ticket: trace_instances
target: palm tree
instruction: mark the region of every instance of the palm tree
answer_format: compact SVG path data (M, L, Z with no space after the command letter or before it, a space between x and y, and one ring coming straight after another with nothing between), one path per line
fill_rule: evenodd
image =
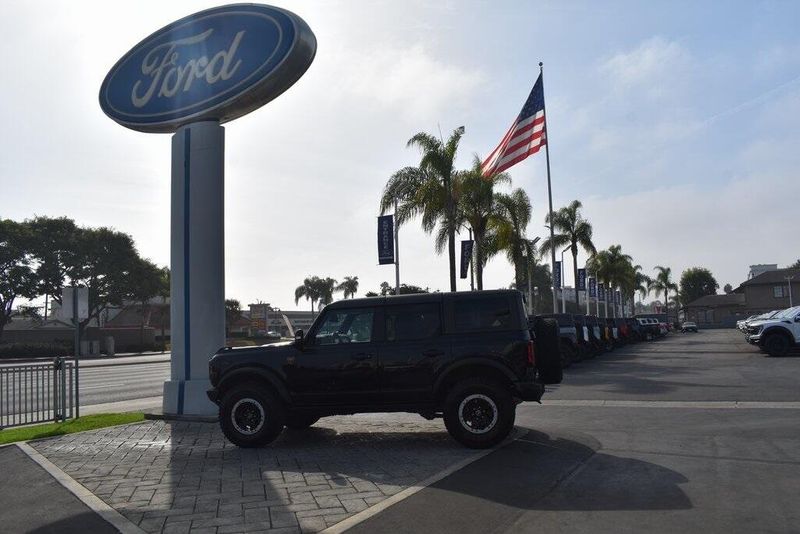
M357 276L344 276L345 280L334 289L338 292L342 292L345 299L349 297L354 297L358 289L359 282Z
M634 294L638 292L640 297L640 301L648 296L650 292L650 288L649 287L652 282L651 278L642 272L642 267L638 264L633 267L633 281L631 299L632 309L635 310Z
M515 287L522 289L526 276L527 263L526 256L531 257L533 253L531 242L526 237L526 229L531 218L531 201L523 189L517 188L510 194L496 193L495 198L497 209L495 216L491 218L489 223L486 242L487 254L490 256L501 251L505 251L507 257L514 267L515 271Z
M632 266L632 260L631 256L622 253L622 249L620 245L612 245L608 250L600 251L593 255L588 262L589 271L596 276L598 280L604 283L608 291L606 302L606 308L609 296L613 299L613 292L615 288L623 288L627 282ZM616 310L615 305L612 305L612 312L616 317Z
M664 301L666 320L669 321L669 291L673 290L677 292L678 286L671 279L671 267L656 266L654 269L657 271L656 277L650 282L649 289L654 291L657 298L660 292L664 294Z
M454 130L447 142L424 132L417 133L408 141L407 146L417 146L422 152L422 157L418 168L438 182L442 187L431 188L426 192L418 191L415 196L421 195L428 219L423 218L423 228L428 232L432 231L436 224L440 223L440 235L445 233L447 242L449 264L450 286L452 292L456 290L455 236L457 225L453 190L454 162L460 140L465 130L463 126ZM426 194L434 191L438 194L425 198ZM437 242L437 251L441 250Z
M501 183L510 184L512 178L506 173L497 173L484 178L481 173L481 160L475 155L471 169L457 173L454 188L456 192L457 204L456 216L459 223L468 224L472 231L475 247L475 270L477 289L483 290L483 269L490 256L489 251L486 246L487 235L491 219L499 214L501 210L498 204L494 190L494 186Z
M323 278L316 278L315 282L319 296L320 310L323 305L330 304L333 300L333 294L337 285L337 281L329 277Z
M591 256L597 252L592 240L592 225L582 217L580 210L582 203L578 200L574 200L567 206L561 208L552 214L552 219L548 212L544 222L553 226L554 236L548 238L542 243L541 248L543 254L549 252L553 249L558 249L569 246L573 259L573 268L575 284L575 302L578 303L578 273L577 258L579 246Z
M313 317L315 304L320 297L319 289L319 278L315 276L304 278L303 284L295 289L295 303L297 304L302 297L311 302L311 307L312 315Z

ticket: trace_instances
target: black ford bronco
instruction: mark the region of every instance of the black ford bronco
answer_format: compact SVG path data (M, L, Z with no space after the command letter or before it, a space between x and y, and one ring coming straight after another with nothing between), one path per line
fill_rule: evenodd
M543 376L561 376L558 352L537 359L520 292L515 290L484 291L378 297L336 301L324 308L306 335L298 330L294 341L257 347L223 348L208 363L212 388L207 396L219 406L219 420L225 436L240 447L259 447L274 441L284 428L303 429L313 425L320 417L369 412L412 412L429 419L441 416L450 435L469 448L489 448L501 442L513 428L516 405L522 401L539 401L544 391Z

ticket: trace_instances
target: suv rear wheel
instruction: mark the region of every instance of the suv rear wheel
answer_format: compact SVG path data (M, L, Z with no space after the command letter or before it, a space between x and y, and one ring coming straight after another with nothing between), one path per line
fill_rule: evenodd
M240 447L259 447L270 443L276 439L283 429L285 418L285 410L281 403L268 391L256 384L246 383L234 387L225 394L220 405L219 417L221 429L228 440Z
M445 398L443 416L446 428L453 438L467 447L479 449L490 448L502 442L509 434L513 428L515 419L515 405L509 391L494 381L481 378L470 378L457 383L452 387Z
M785 356L789 351L791 344L789 338L785 335L776 333L768 335L763 344L764 349L770 356L779 357Z

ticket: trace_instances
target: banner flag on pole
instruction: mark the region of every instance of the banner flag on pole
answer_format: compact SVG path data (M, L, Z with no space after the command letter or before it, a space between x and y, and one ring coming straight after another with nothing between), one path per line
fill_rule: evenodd
M601 301L605 301L606 299L605 292L605 288L603 283L598 283L597 289L598 293L598 300Z
M553 275L554 277L554 285L557 289L561 288L561 261L556 261Z
M394 215L378 216L378 230L377 234L378 242L378 257L380 265L395 263L394 244Z
M468 274L468 269L472 259L473 246L474 242L473 240L461 240L461 252L460 275L460 279L466 279Z
M597 283L595 278L591 277L587 280L589 280L589 297L592 298L596 298L597 296Z
M621 293L618 289L617 291L616 289L614 298L615 304L621 304Z
M577 289L580 291L586 291L586 268L578 268L578 274Z

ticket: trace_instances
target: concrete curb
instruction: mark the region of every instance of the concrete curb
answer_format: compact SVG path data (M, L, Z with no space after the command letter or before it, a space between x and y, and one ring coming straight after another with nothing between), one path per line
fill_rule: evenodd
M21 450L89 508L123 534L146 534L145 532L72 478L26 443L16 443L17 447Z
M501 444L493 448L481 451L472 456L454 464L414 485L409 487L382 501L319 532L319 534L339 534L376 515L397 503L408 498L429 486L464 468L468 465L494 452L519 439L528 433L527 431L515 426L513 435Z

